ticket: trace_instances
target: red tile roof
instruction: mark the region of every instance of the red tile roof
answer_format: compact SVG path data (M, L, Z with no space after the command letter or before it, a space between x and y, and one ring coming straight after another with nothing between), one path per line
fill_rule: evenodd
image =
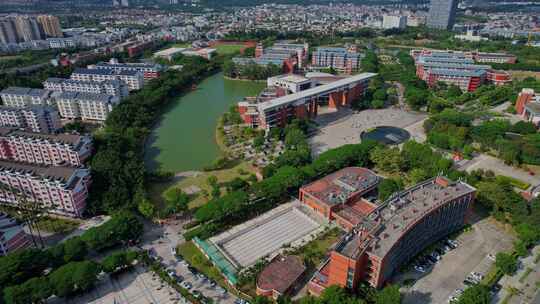
M257 287L263 290L274 290L284 294L298 279L304 272L306 268L301 258L297 256L285 256L278 255L259 275L257 279Z

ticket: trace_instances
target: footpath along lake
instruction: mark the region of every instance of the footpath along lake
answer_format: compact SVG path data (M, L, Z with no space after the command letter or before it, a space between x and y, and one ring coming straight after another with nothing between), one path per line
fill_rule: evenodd
M265 83L257 82L228 80L223 78L223 73L217 73L203 80L196 89L178 98L169 104L159 121L154 127L145 147L145 163L148 168L154 170L160 168L164 170L176 172L194 170L200 170L205 166L211 164L214 159L219 156L220 151L215 140L215 131L218 119L230 106L246 96L252 96L257 94L265 87Z

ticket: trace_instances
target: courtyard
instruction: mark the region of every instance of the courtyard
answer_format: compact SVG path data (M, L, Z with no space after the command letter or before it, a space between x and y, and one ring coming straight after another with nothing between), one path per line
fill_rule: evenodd
M384 109L371 109L359 111L343 108L338 111L334 111L323 108L320 108L319 115L315 120L319 127L318 130L309 140L314 156L318 155L330 149L336 148L348 144L354 144L360 142L360 134L373 128L381 126L392 126L406 129L410 134L412 139L424 139L423 128L407 128L419 124L428 116L422 114L404 110L397 107L392 107Z

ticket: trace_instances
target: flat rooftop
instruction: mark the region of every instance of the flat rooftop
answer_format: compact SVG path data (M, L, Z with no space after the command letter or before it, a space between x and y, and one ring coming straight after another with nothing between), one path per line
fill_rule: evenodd
M260 259L276 252L286 244L290 244L303 238L321 227L322 219L318 218L299 202L295 202L282 205L254 219L237 226L223 233L209 239L234 266L238 269L251 266Z
M375 173L368 169L359 167L348 167L333 173L324 177L301 188L305 192L316 198L323 203L329 206L345 203L349 198L357 193L366 191L371 189L379 183L380 179Z
M365 80L372 78L378 74L374 73L362 73L353 76L342 79L326 84L288 95L278 98L259 104L259 111L262 112L273 108L316 95L319 95L335 89L356 83Z
M376 230L375 236L376 240L371 251L374 254L380 257L384 257L392 247L407 230L413 224L427 213L443 204L467 194L475 191L476 189L463 182L452 182L443 177L437 177L424 182L406 190L396 194L382 204L382 207L373 214L378 216L369 216L367 221L380 221L381 225Z

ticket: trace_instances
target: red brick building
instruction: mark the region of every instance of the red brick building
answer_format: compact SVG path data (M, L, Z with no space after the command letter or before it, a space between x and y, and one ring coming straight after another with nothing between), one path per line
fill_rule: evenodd
M335 285L355 290L361 281L365 281L372 286L378 288L382 287L402 265L410 260L432 243L460 229L466 223L475 194L475 189L462 181L453 182L443 177L436 177L393 195L386 201L380 203L367 214L358 216L358 222L350 232L342 238L332 251L329 258L319 268L308 284L308 289L311 294L318 295L328 286Z
M369 169L357 167L348 167L327 176L300 188L299 193L299 200L329 221L335 221L345 230L349 231L358 224L358 219L370 214L377 206L361 198L366 194L375 189L380 181L379 177Z

